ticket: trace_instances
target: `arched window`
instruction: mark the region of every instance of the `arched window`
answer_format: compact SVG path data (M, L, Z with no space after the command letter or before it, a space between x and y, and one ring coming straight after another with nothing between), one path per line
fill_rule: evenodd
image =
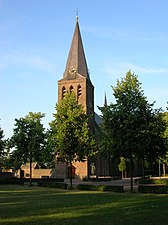
M74 90L73 86L71 85L69 89L70 91L71 92L75 91Z
M77 93L78 99L82 94L82 89L80 83L77 88Z
M62 90L62 99L65 97L66 93L66 89L63 85Z
M78 96L79 98L82 94L82 89L79 83L78 88Z

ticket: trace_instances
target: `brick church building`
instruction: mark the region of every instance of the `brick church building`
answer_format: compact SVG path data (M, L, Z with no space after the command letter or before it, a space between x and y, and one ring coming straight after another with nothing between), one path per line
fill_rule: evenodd
M76 23L71 45L70 48L68 57L64 73L62 78L58 82L58 103L63 99L67 91L73 91L77 97L77 101L82 105L87 115L92 115L89 123L91 130L94 130L96 126L101 122L100 118L94 111L94 87L91 81L88 69L84 50L79 26L78 17L76 17ZM84 162L77 162L73 163L73 178L78 178L82 179L91 175L100 176L108 176L112 175L111 173L112 169L110 163L102 159L98 156L91 158L93 159L88 159ZM68 178L69 168L67 164L59 162L60 163L56 163L55 173L55 177Z
M92 83L88 69L83 46L78 19L76 16L76 21L75 28L71 44L67 61L64 73L62 79L58 80L58 103L63 99L67 91L72 91L75 93L77 102L82 105L85 112L89 116L89 126L92 132L95 132L98 128L101 122L101 118L95 113L94 108L94 87ZM108 177L117 178L121 176L121 174L118 169L118 163L119 163L117 159L104 159L100 156L98 151L96 155L90 158L87 158L85 162L73 162L72 173L73 179L80 179L92 177ZM70 171L69 164L61 162L56 162L54 168L50 169L40 169L36 163L33 165L32 172L32 178L50 177L53 178L69 178ZM30 166L28 162L24 165L22 165L21 170L22 176L18 173L17 176L26 177L27 178L30 176L29 171ZM138 163L135 163L135 167L134 171L136 176L140 174L139 169ZM106 95L104 105L107 105Z

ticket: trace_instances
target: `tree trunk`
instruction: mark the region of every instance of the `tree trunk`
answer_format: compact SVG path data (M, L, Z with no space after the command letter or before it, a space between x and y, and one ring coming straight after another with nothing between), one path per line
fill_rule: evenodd
M143 178L145 178L145 172L144 159L142 159L142 168Z
M125 171L125 178L127 178L127 171Z
M108 163L109 169L108 167L109 171L109 176L113 176L113 173L111 169L111 160L108 152Z
M70 177L70 187L72 190L72 162L70 162L70 175L69 173Z
M30 157L30 177L29 181L30 183L30 187L32 184L32 157Z
M163 162L163 175L165 178L166 174L166 163Z
M130 191L133 192L133 174L132 176L133 162L132 152L130 149Z

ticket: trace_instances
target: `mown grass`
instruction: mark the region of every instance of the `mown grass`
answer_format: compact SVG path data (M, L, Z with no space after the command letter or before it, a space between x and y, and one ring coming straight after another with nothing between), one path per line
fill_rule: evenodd
M0 187L0 225L48 225L46 224L55 225L109 225L109 224L116 225L145 225L149 224L154 225L168 225L168 195L144 194L132 193L111 193L79 191L72 191L34 187L2 185Z

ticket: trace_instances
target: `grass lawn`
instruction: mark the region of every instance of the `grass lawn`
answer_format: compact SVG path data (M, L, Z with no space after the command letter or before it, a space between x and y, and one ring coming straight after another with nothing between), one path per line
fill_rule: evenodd
M38 225L86 225L106 225L110 224L115 225L168 225L168 195L164 195L131 193L125 193L121 194L115 193L111 193L79 191L69 191L36 187L31 187L8 185L0 185L0 225Z

